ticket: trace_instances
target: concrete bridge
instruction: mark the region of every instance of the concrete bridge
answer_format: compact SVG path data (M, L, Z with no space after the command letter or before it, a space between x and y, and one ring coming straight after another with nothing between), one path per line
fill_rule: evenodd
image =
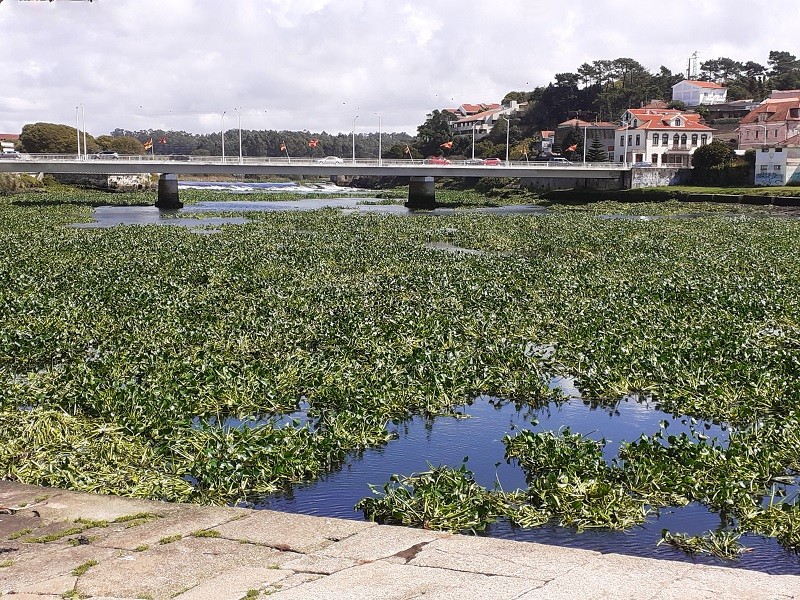
M557 178L602 179L622 182L625 174L630 172L630 167L617 163L570 163L551 161L502 161L493 165L472 161L390 160L289 158L285 157L227 157L165 156L123 156L115 158L79 157L75 155L20 155L20 158L0 160L0 172L9 172L91 174L119 174L160 173L156 206L163 208L180 208L177 176L181 174L315 176L333 177L338 176L409 177L409 193L407 205L412 208L429 208L435 206L434 177L449 177Z

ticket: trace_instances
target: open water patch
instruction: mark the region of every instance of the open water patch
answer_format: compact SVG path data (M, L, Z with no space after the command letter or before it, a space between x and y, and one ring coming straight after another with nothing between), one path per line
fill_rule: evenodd
M485 396L457 408L457 416L428 419L419 416L389 427L395 438L384 447L371 449L349 456L339 468L314 482L295 486L285 492L261 498L253 507L319 516L363 520L363 514L353 508L359 500L371 495L370 484L379 488L395 474L410 475L444 464L458 469L464 459L476 482L489 489L500 488L506 491L527 488L524 471L505 459L504 435L514 435L523 430L550 431L569 430L596 441L605 440L604 457L609 462L616 457L623 442L635 441L643 434L653 435L664 428L671 434L700 432L724 445L729 433L727 426L661 412L654 403L632 396L624 397L612 406L594 406L578 397L571 378L552 382L571 399L551 402L539 408ZM701 504L694 503L681 507L666 507L649 516L644 524L625 531L589 530L579 533L573 529L550 524L528 529L516 527L504 519L490 525L483 535L521 541L528 541L646 557L740 567L774 573L800 574L800 560L796 554L782 548L774 539L753 535L743 535L740 542L752 549L736 561L725 561L709 556L689 556L667 545L658 545L663 528L698 536L721 526L721 517Z

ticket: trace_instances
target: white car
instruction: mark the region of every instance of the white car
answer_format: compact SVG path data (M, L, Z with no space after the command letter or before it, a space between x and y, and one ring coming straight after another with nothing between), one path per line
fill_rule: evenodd
M335 156L328 156L323 158L317 159L316 162L322 164L341 164L344 162L342 158Z

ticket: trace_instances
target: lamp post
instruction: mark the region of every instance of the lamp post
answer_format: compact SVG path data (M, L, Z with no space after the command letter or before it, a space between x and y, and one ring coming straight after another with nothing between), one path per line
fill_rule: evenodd
M510 121L507 116L503 116L507 123L506 142L505 167L509 167L509 151L510 129Z
M352 164L355 164L355 125L357 118L358 120L358 115L356 115L352 123L352 128L351 132L352 136Z
M80 133L79 110L79 106L76 106L76 124L77 146L77 156L78 160L81 160L81 142Z
M242 159L242 140L241 119L241 115L240 108L233 108L237 113L238 120L239 148L239 164L242 164L243 160Z
M629 125L628 123L624 123L623 136L623 164L624 168L627 168L627 136Z
M583 151L583 165L585 168L586 158L586 154L587 136L588 126L585 126L584 129Z
M380 113L375 113L378 117L378 133L379 137L378 156L378 166L382 166L382 136L381 117Z
M476 127L474 122L473 121L472 130L472 152L471 157L474 161L475 157L475 131Z
M83 133L83 156L84 160L88 160L88 156L86 140L86 131L85 114L85 110L82 102L80 106L81 110L82 123Z
M224 117L227 111L223 111L221 115L221 133L222 155L222 163L225 164L225 148L224 125Z

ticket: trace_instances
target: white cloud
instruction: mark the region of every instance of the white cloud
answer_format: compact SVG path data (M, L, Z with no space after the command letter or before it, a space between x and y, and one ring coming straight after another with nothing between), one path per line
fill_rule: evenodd
M414 132L430 110L474 101L498 101L509 91L547 85L557 72L574 71L585 61L632 57L654 72L663 64L674 72L684 71L689 55L698 50L701 61L722 56L765 64L770 50L793 51L795 0L776 0L757 18L743 23L741 16L754 10L746 0L675 1L659 6L624 0L565 4L532 0L440 0L436 2L363 0L97 0L93 2L4 0L0 6L0 28L4 33L4 47L16 49L0 73L0 132L18 132L24 124L39 121L74 123L75 105L84 104L89 132L99 135L116 129L173 128L199 133L219 130L222 111L227 111L225 126L234 127L235 107L241 107L242 127L349 131L356 113L360 130L377 130L376 112L380 112L384 129Z

